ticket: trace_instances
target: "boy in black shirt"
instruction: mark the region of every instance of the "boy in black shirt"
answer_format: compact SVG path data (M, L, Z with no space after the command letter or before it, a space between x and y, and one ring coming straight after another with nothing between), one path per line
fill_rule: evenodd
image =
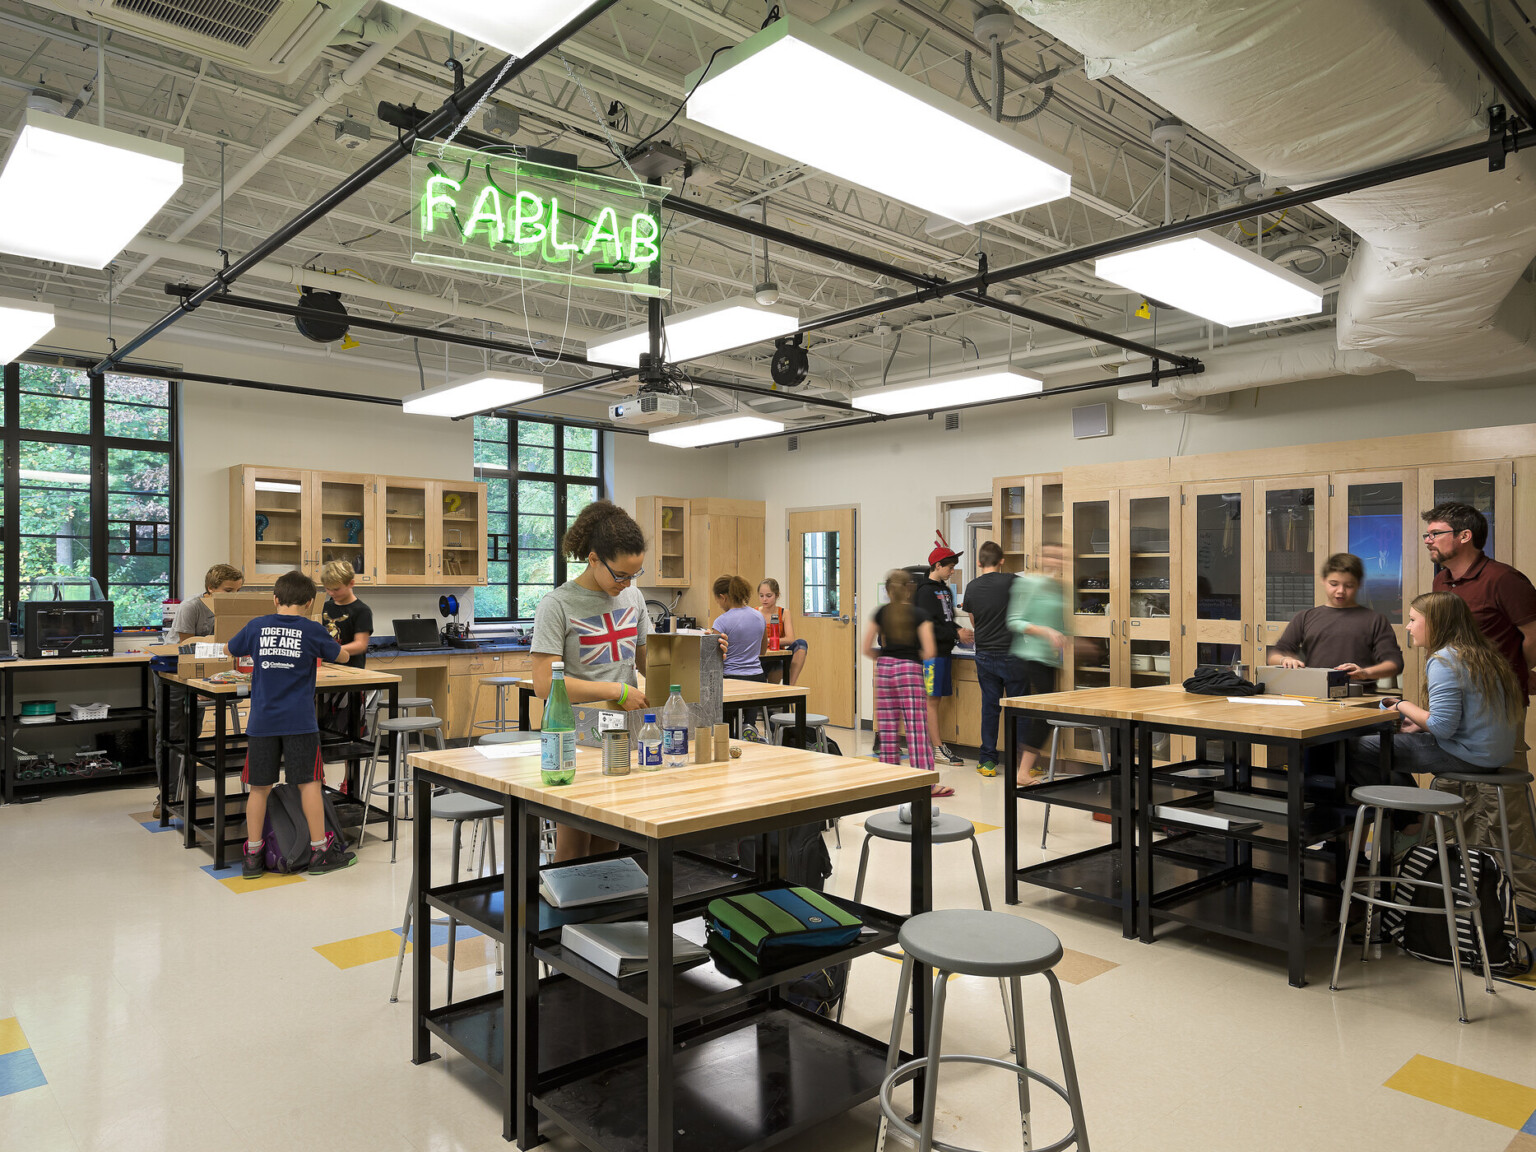
M372 610L354 594L355 570L347 561L330 561L322 569L322 582L328 597L321 613L321 621L330 635L341 647L349 667L361 669L366 666L367 650L373 627ZM353 731L351 703L363 699L350 693L338 693L330 696L321 706L324 725L328 730L350 735Z
M958 626L953 591L947 583L960 558L941 538L928 557L927 579L919 580L913 603L932 623L937 656L925 666L925 683L927 698L927 718L930 736L939 734L937 699L953 694L950 670L951 654L956 642L971 643L974 637L973 631ZM963 764L963 760L939 740L934 746L935 760L951 765Z
M997 543L989 540L980 545L977 556L980 574L966 585L962 610L970 615L974 626L976 671L981 690L982 702L980 759L977 770L984 778L997 775L1000 699L1025 694L1028 690L1023 662L1011 654L1012 635L1007 626L1007 615L1015 576L1003 571L1004 552Z

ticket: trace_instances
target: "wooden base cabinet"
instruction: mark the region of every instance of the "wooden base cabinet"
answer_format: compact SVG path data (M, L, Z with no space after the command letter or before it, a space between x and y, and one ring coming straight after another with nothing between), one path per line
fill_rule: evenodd
M973 748L979 747L981 738L981 693L974 660L969 658L954 658L951 663L953 695L940 698L937 708L939 730L937 738L947 744Z

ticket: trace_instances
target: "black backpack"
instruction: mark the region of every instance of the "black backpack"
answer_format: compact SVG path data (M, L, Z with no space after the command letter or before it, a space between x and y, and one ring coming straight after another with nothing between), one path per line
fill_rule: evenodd
M1514 931L1515 912L1512 888L1497 857L1491 852L1474 848L1465 853L1471 876L1470 887L1478 899L1490 966L1495 975L1512 976L1528 973L1532 965L1530 950ZM1437 963L1450 964L1449 936L1443 915L1403 912L1388 908L1383 916L1383 927L1387 934L1411 955ZM1433 845L1416 845L1406 854L1398 873L1401 878L1438 883L1440 879L1438 853ZM1457 913L1457 945L1462 963L1481 973L1481 963L1470 913ZM1443 896L1437 888L1405 884L1404 889L1411 891L1410 902L1415 908L1442 909ZM1463 869L1460 845L1447 845L1447 864L1453 886L1469 888Z
M311 861L310 837L298 787L289 783L281 783L273 787L269 795L264 826L264 853L266 870L276 873L296 873L306 871ZM330 796L322 792L325 828L343 848L346 842L340 822Z

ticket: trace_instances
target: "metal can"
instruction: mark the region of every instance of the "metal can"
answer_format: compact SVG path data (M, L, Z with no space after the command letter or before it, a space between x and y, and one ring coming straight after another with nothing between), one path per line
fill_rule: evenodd
M613 729L604 732L602 738L602 773L608 776L627 776L631 770L631 742L627 729Z

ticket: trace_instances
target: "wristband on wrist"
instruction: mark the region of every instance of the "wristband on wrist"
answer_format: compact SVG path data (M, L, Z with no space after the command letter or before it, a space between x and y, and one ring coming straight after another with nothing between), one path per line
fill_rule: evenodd
M626 705L629 695L629 686L626 684L621 684L621 691L617 703L621 706Z

